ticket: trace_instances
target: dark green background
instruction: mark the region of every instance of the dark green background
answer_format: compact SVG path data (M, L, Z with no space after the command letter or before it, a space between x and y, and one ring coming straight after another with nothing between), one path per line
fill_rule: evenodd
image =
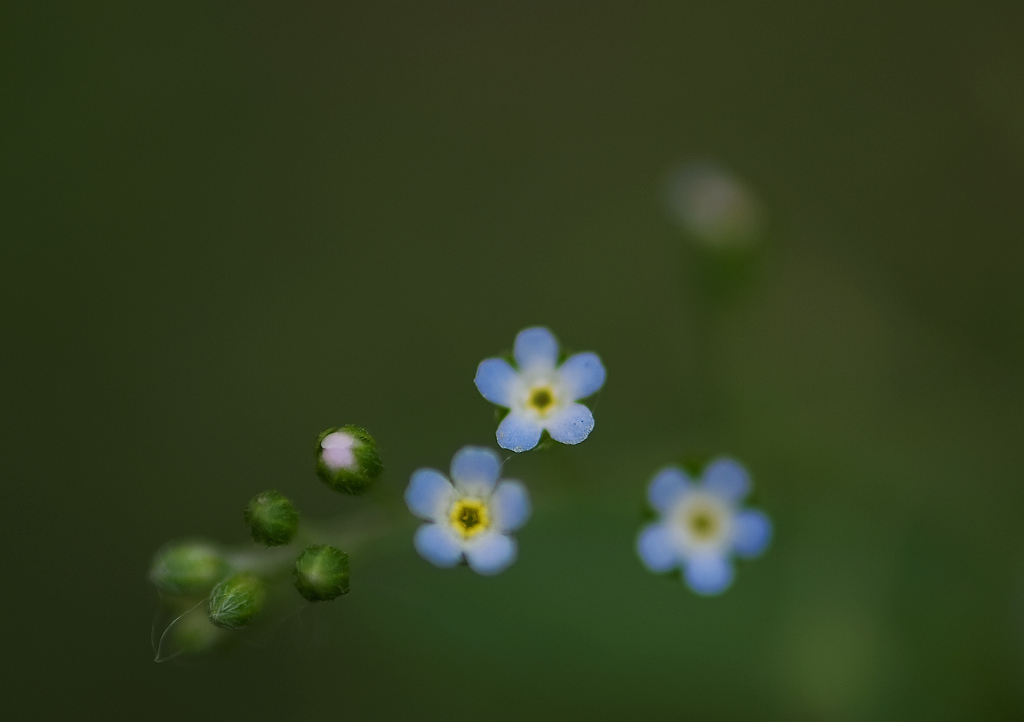
M502 4L262 3L20 5L2 10L1 397L5 556L4 705L19 719L426 719L636 718L644 714L711 720L1009 719L1024 716L1024 283L1024 5L980 3L876 2ZM531 486L538 512L520 535L520 561L497 579L434 569L411 550L412 524L353 562L352 593L258 646L242 645L201 662L153 664L148 634L157 596L144 580L151 553L168 539L190 534L243 543L240 509L252 494L273 485L317 517L351 506L315 481L309 449L322 427L360 422L378 437L387 469L383 485L399 492L418 465L444 466L461 444L493 442L493 413L471 383L477 361L506 349L522 326L546 323L572 348L598 350L609 369L592 437L581 446L511 460L505 469ZM677 582L645 573L632 551L646 479L668 459L696 452L737 454L752 470L760 503L777 521L776 543L721 599L698 598ZM770 228L742 289L711 306L692 252L662 206L662 181L679 161L715 157L760 192Z

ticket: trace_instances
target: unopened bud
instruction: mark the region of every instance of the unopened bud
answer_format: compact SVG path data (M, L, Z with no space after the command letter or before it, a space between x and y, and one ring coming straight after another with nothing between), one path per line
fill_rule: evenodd
M334 490L349 494L357 495L363 493L382 470L382 466L374 439L363 428L353 425L329 429L321 433L316 446L317 473L324 482Z
M171 543L159 551L154 557L149 574L150 581L160 590L168 593L180 595L204 595L229 573L228 564L215 546L199 539Z
M716 164L696 162L682 166L671 177L666 188L669 209L684 230L701 245L718 250L741 249L754 245L763 235L764 223L762 204L751 190L733 174Z
M276 491L269 490L254 496L244 511L244 519L249 528L254 541L265 546L279 546L288 544L295 535L298 525L298 514L291 501Z
M300 594L310 602L325 601L331 600L349 592L349 562L347 554L333 547L324 545L311 545L297 558L293 575L293 583Z
M202 607L197 607L189 610L176 620L172 629L173 645L176 650L188 655L197 655L206 653L214 649L227 638L227 632L213 625L207 615L203 613Z
M261 579L247 572L241 572L230 577L216 586L211 593L209 603L209 618L212 623L222 628L237 629L245 626L262 610L266 594L265 585Z

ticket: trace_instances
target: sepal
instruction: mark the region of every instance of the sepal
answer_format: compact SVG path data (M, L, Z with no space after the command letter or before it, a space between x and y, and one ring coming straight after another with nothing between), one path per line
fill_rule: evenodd
M226 579L215 587L210 595L208 608L210 621L217 626L228 629L238 629L244 627L262 611L266 595L265 583L259 577L247 572L240 572Z

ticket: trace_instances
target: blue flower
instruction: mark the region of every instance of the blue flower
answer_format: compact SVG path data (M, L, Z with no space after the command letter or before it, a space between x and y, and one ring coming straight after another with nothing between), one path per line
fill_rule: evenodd
M517 554L516 540L509 535L524 525L530 516L531 507L527 489L517 480L499 480L501 462L497 453L488 448L465 446L453 456L450 472L451 481L439 471L427 468L419 469L413 473L404 497L411 513L429 522L419 527L414 537L414 547L427 560L439 567L453 567L465 560L475 572L486 575L498 574L514 562Z
M475 379L476 386L486 399L510 410L497 429L496 436L499 446L518 453L536 447L545 429L555 441L567 444L578 444L588 437L595 424L591 410L577 401L596 393L604 384L606 373L600 358L594 353L578 353L558 366L559 345L553 334L545 327L532 327L522 330L516 337L513 355L519 370L502 358L487 358L479 364Z
M648 488L648 501L661 519L642 530L637 540L637 550L642 561L652 572L666 572L681 566L685 581L692 590L703 595L719 594L730 586L734 577L732 555L750 559L764 552L772 536L772 523L762 511L740 508L740 504L750 491L751 483L746 469L734 459L719 458L705 468L699 483L693 482L682 469L672 466L665 468L655 475Z

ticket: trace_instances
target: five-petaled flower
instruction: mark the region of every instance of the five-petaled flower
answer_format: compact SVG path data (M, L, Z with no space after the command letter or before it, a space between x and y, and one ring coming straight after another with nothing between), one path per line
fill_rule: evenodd
M510 410L497 428L496 436L499 446L517 452L526 451L536 447L545 429L555 441L567 444L578 444L588 437L595 424L591 410L577 401L596 393L604 384L606 373L600 358L592 352L575 354L558 366L559 345L553 334L545 327L532 327L522 330L516 337L513 355L519 370L502 358L487 358L479 364L475 379L476 386L486 399Z
M682 566L685 582L698 594L713 595L725 591L733 581L732 555L747 558L759 556L768 545L772 534L772 523L763 512L751 509L740 509L739 505L749 492L751 485L749 475L742 465L728 457L712 461L704 470L699 484L692 481L682 469L670 465L655 475L648 488L648 502L661 518L642 530L637 541L637 550L642 561L652 572L666 572Z
M483 447L465 446L452 459L450 473L451 481L436 469L422 468L413 473L404 497L411 513L429 522L419 527L414 537L414 547L427 560L440 567L453 567L464 559L475 572L487 575L498 574L514 562L517 554L516 541L509 534L524 525L532 511L526 488L517 480L499 480L502 462L495 451Z

